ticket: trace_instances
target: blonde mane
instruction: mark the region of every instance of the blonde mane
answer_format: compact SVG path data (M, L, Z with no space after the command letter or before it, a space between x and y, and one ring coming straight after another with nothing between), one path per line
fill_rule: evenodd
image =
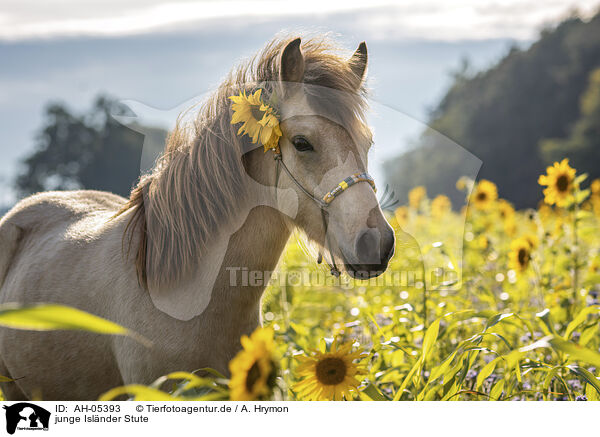
M197 117L191 126L180 122L169 136L164 153L151 173L142 177L132 191L129 200L117 214L133 211L123 237L129 257L133 242L137 240L136 268L140 284L144 286L172 284L196 266L195 262L219 228L236 214L240 201L246 194L243 154L252 149L246 137L238 137L237 132L238 126L231 126L230 96L242 90L250 91L261 86L267 99L279 82L280 56L283 49L293 38L276 38L252 59L231 71L225 80L200 108ZM364 124L365 89L352 69L347 57L338 56L341 50L325 36L303 40L301 46L305 62L304 83L342 92L325 97L320 93L307 91L309 103L341 120L357 120Z

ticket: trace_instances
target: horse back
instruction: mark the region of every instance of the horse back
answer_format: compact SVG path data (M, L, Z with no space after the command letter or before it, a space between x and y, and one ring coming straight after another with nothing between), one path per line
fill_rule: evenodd
M38 194L25 198L15 205L0 221L0 286L4 285L10 272L17 264L29 274L33 273L37 276L54 265L61 264L66 270L70 264L73 268L80 260L84 252L108 250L115 253L119 250L123 230L122 219L113 220L114 216L126 200L119 196L105 192L86 190L79 191L47 192Z

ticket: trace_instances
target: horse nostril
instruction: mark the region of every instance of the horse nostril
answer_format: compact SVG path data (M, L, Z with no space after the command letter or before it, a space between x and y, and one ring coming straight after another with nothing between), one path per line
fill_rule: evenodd
M379 245L379 233L374 229L368 229L361 232L356 242L356 256L361 264L377 264L380 262Z
M389 228L382 238L381 247L381 260L382 264L390 260L394 253L395 241L394 231Z

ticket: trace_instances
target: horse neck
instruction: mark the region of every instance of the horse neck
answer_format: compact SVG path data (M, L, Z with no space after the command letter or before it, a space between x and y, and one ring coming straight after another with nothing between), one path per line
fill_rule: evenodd
M262 293L266 285L266 281L258 280L259 285L246 285L246 281L240 281L242 276L238 275L236 286L229 280L231 276L230 272L235 272L236 267L240 269L238 273L245 271L249 273L254 272L254 277L259 276L264 272L272 272L275 268L290 235L290 229L279 212L268 206L258 206L250 210L242 227L231 237L224 261L224 268L228 274L226 276L230 287L252 289L258 293Z
M225 348L231 346L230 355L237 349L241 335L249 335L260 323L260 302L263 293L283 251L291 232L282 215L278 211L267 206L257 206L250 211L242 227L231 236L223 264L208 311L211 317L221 328L220 334Z
M239 201L235 215L243 220L241 226L231 235L217 283L217 295L225 298L216 300L225 312L234 315L234 319L239 318L242 325L245 317L250 317L247 323L256 325L256 314L259 310L260 298L269 280L270 275L275 269L291 233L292 226L286 218L285 210L278 206L272 187L275 177L275 166L273 160L264 155L262 149L246 154L246 199Z

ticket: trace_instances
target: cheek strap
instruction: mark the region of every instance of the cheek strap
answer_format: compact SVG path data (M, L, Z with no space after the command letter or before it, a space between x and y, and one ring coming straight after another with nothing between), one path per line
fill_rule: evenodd
M369 183L375 192L377 191L373 178L367 173L355 173L345 179L341 182L333 189L325 195L322 199L323 202L328 205L338 196L344 191L354 184L361 182L365 182Z

